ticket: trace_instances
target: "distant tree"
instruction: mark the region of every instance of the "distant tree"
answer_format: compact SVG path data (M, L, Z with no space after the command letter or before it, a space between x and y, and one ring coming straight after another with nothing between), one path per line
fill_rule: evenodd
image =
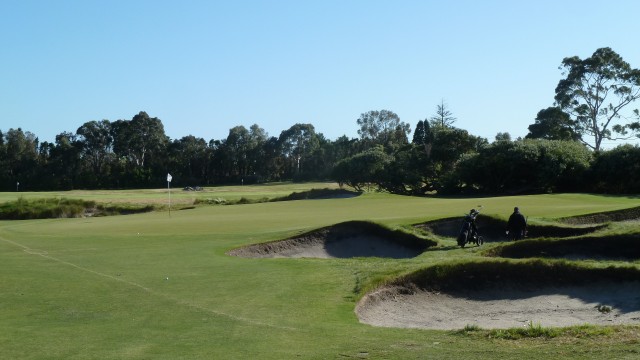
M17 182L21 182L23 189L37 189L36 183L37 181L38 148L39 140L33 133L19 129L9 129L4 135L4 142L3 149L5 156L0 161L2 166L0 177L4 178L5 188L14 190Z
M487 143L486 139L471 135L468 131L461 129L452 127L450 128L440 128L435 131L434 142L431 158L438 163L438 169L445 172L452 169L457 161L463 154L477 151L483 145Z
M575 131L576 125L575 121L571 120L571 116L558 107L549 107L539 111L535 119L535 123L528 126L529 133L524 138L531 139L564 140L578 141L580 139L580 135Z
M603 139L613 140L628 139L640 133L640 115L637 108L629 113L623 112L627 106L640 97L640 70L633 68L609 47L597 49L592 56L583 60L576 56L564 58L561 68L565 69L566 78L560 81L555 90L555 101L560 108L575 118L575 132L580 135L580 141L596 151L600 150ZM634 116L637 121L630 121L630 116Z
M257 124L253 124L249 129L249 141L247 155L247 160L249 167L248 171L249 175L253 177L253 181L258 181L268 177L268 170L266 165L268 161L265 146L266 143L269 138L267 132Z
M206 141L202 138L198 138L192 135L187 135L178 140L174 140L169 146L168 154L171 160L168 165L170 171L177 183L191 186L208 184L208 174L211 152Z
M87 122L78 128L76 132L78 136L77 140L82 144L82 157L86 162L91 178L99 185L104 183L108 174L105 168L108 163L112 160L113 154L112 148L113 146L113 140L111 132L111 124L107 119L100 121L93 121Z
M223 144L227 152L227 159L229 163L231 175L242 178L247 175L248 167L248 161L247 157L249 148L250 138L248 129L240 125L241 126L236 126L230 129L227 137Z
M578 191L579 181L589 166L592 153L579 142L535 139L526 139L512 142L498 141L483 147L475 154L469 154L462 158L456 169L456 177L467 190L476 190L481 192L506 194L554 191Z
M141 168L145 168L145 162L149 156L160 153L166 148L169 139L165 134L164 127L160 119L156 117L152 118L145 112L141 111L129 121L125 120L118 120L111 125L111 129L114 140L114 150L118 155L123 156L136 166Z
M262 149L264 156L264 160L262 160L261 168L264 169L262 175L265 180L278 181L283 179L285 170L285 159L282 153L279 138L271 135L263 144Z
M314 126L311 124L302 124L298 123L286 130L282 131L278 140L284 157L288 161L290 172L290 176L297 174L304 170L304 160L310 156L315 151L319 144L317 135Z
M495 141L511 141L511 135L507 132L498 132L495 137Z
M434 132L431 128L430 124L428 120L422 120L418 121L412 142L412 144L419 146L424 149L425 154L428 159L431 155L431 151L434 143Z
M342 160L337 163L332 172L332 178L340 184L346 184L359 191L363 190L372 185L378 188L382 188L381 186L385 178L385 168L394 160L391 156L386 154L381 144L348 158Z
M426 158L423 147L415 144L407 144L393 153L393 156L378 177L377 182L379 188L395 194L410 195L423 195L427 192L433 190L433 183L430 177L433 176L433 162Z
M358 133L363 140L373 145L377 144L387 146L400 143L404 144L407 143L407 135L411 133L410 125L401 121L398 115L391 111L387 110L371 111L361 114L356 123L360 126Z
M71 190L83 184L78 183L78 176L81 163L80 159L83 145L77 138L76 134L69 132L63 132L55 136L55 143L50 150L49 159L50 172L55 181L55 188L63 190Z
M333 163L345 158L349 157L359 152L358 139L351 139L344 135L331 142L331 152L330 156Z
M448 109L448 105L441 99L441 104L437 105L436 114L429 119L429 120L433 126L445 128L446 127L451 127L457 119L453 116L452 112Z
M413 136L412 143L418 145L422 145L426 143L427 141L426 137L425 122L421 120L420 119L416 125Z

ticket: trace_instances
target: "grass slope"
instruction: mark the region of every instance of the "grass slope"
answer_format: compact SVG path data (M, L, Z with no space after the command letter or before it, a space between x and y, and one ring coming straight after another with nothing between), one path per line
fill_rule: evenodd
M368 287L433 264L478 259L481 249L457 249L454 241L444 240L441 246L414 259L250 259L226 256L226 250L244 245L281 239L317 228L351 220L369 220L393 226L406 226L427 220L461 215L481 203L485 214L507 217L515 204L532 218L554 218L637 206L638 199L584 195L550 195L471 199L414 198L379 194L367 194L356 198L294 201L227 206L200 207L190 210L123 216L92 218L14 221L0 221L0 358L31 359L229 359L350 358L389 359L431 358L447 359L474 358L506 359L523 356L545 359L572 358L620 358L638 356L638 336L635 327L613 337L510 341L476 336L455 332L376 328L360 324L354 313L355 302ZM164 193L108 193L85 195L109 201L130 200L162 201ZM267 188L244 187L262 197Z

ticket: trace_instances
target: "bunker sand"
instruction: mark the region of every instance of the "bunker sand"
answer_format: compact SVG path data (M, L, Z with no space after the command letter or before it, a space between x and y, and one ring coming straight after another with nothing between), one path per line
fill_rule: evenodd
M412 258L419 255L431 246L437 245L437 243L395 230L391 230L370 222L351 221L319 229L287 239L273 242L257 244L231 250L228 254L234 256L254 258L337 258L376 257L401 259L402 258Z
M366 295L356 307L356 314L362 323L383 327L413 328L447 330L462 329L469 324L488 329L497 329L529 326L530 324L548 327L562 327L586 324L607 325L640 324L640 282L625 282L623 283L604 283L580 286L546 287L533 290L511 289L505 288L471 292L445 293L419 290L415 291L400 287L385 287Z

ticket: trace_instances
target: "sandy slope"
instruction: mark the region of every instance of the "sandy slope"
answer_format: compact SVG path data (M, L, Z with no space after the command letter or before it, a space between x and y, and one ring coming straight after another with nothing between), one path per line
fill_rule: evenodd
M468 325L476 325L484 329L528 326L531 322L536 325L551 327L560 327L584 324L612 325L617 324L640 324L640 283L635 282L615 284L598 284L557 288L549 287L529 291L520 289L495 289L483 291L454 294L415 291L399 288L388 288L379 290L364 297L355 310L361 322L375 326L390 327L435 329L461 329ZM612 310L607 313L597 309L599 305L609 306Z

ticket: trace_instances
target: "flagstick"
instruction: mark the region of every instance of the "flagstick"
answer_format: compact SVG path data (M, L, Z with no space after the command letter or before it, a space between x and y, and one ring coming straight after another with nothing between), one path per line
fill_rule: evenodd
M172 180L172 177L170 173L167 173L167 186L169 194L169 217L171 217L171 193L170 184Z

